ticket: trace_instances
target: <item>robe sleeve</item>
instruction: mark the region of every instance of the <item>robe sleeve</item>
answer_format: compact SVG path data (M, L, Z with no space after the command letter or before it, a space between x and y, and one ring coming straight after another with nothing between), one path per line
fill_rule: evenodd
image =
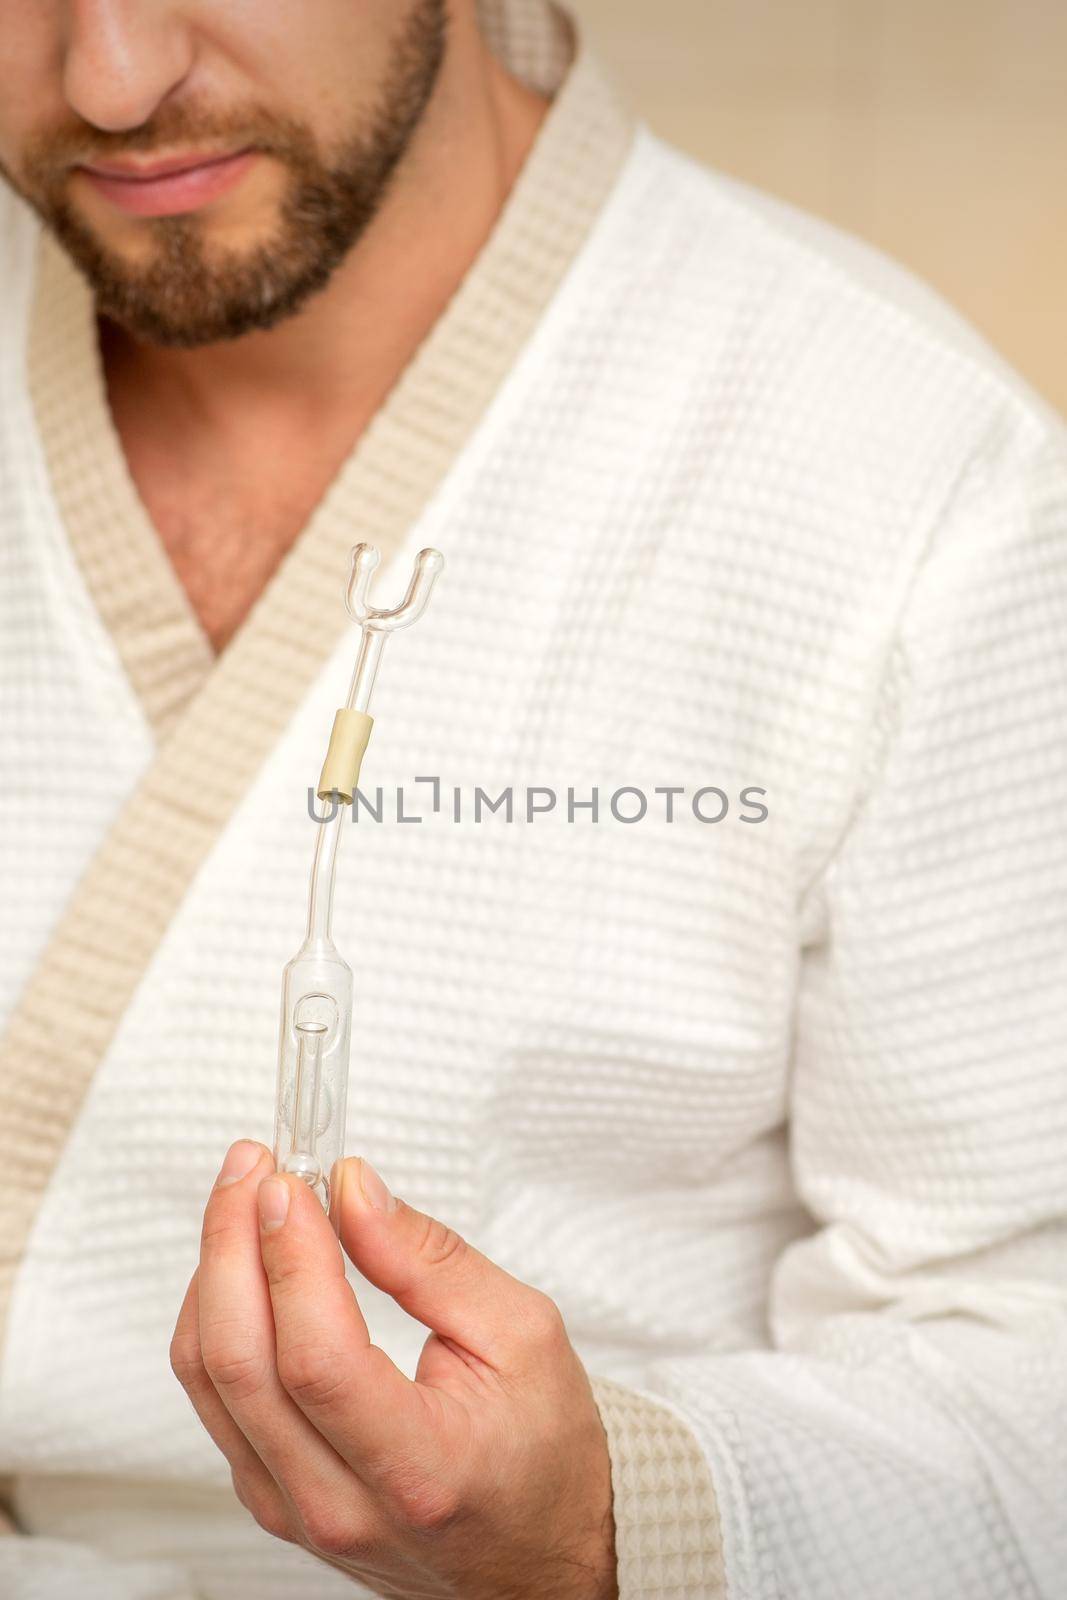
M61 1597L77 1596L79 1600L197 1600L197 1593L189 1579L170 1562L114 1558L91 1546L77 1541L24 1535L7 1530L0 1534L0 1594L7 1600L57 1600Z
M833 857L799 894L798 923L812 934L801 950L788 1099L793 1177L815 1227L777 1260L770 1287L768 1348L651 1361L638 1390L594 1380L612 1458L621 1600L972 1600L1060 1600L1067 1572L1067 638L1067 446L1057 424L1020 406L981 441L917 564L887 663L864 777Z

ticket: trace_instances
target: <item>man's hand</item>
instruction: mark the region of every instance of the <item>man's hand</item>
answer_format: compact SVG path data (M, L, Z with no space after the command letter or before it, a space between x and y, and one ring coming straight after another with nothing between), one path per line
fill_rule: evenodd
M205 1211L200 1260L179 1315L171 1350L172 1365L209 1433L228 1459L238 1497L264 1529L315 1553L382 1595L409 1600L616 1600L608 1447L590 1386L553 1301L493 1264L449 1228L392 1197L369 1164L353 1157L335 1168L330 1224L312 1192L300 1180L277 1175L266 1148L243 1141L231 1147ZM337 1236L359 1271L431 1330L413 1383L374 1345L345 1273Z

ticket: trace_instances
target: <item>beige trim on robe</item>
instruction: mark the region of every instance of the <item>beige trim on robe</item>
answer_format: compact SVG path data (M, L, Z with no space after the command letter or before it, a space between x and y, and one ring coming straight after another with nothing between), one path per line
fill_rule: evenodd
M629 150L634 125L592 59L579 47L489 241L227 648L215 659L130 481L107 411L91 297L57 248L43 242L30 348L31 391L60 509L91 594L159 742L152 762L93 857L12 1016L0 1046L0 1339L14 1279L39 1204L88 1086L130 999L188 887L247 786L348 626L341 598L350 546L365 538L387 555L395 550L469 439L588 234ZM563 16L522 2L498 5L492 37L522 77L524 47L532 64L528 82L549 74L570 28Z
M163 739L210 671L217 657L134 487L108 407L90 287L50 234L39 233L29 336L28 371L30 393L54 498L85 581L157 741Z

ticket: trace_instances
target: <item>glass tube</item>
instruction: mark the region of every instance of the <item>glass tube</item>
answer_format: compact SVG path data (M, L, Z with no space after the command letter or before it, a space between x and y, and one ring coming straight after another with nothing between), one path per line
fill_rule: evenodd
M346 809L335 791L317 820L317 836L310 882L305 940L283 972L274 1143L277 1170L302 1178L328 1208L331 1171L344 1149L353 988L353 973L336 948L332 936L332 909L339 845ZM433 549L419 551L404 601L390 611L370 607L367 596L370 579L379 559L373 547L360 544L353 549L345 603L350 616L361 626L360 642L346 707L367 714L387 635L412 624L424 611L444 559Z
M325 1208L329 1206L329 1181L333 1164L343 1155L349 1060L353 973L334 945L331 927L334 878L345 808L335 802L332 820L318 822L305 941L283 971L275 1132L275 1159L278 1170L298 1176L316 1191Z

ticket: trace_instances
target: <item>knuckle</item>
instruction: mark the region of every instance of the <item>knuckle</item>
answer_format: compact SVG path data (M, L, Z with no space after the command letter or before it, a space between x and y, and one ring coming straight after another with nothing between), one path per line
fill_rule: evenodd
M293 1542L292 1530L283 1508L274 1494L264 1493L262 1487L250 1482L236 1470L231 1470L231 1480L236 1498L264 1531L287 1542Z
M202 1350L203 1366L208 1377L217 1390L223 1391L234 1400L247 1399L262 1390L269 1380L269 1363L252 1338L238 1330L221 1330L204 1341Z
M559 1351L569 1342L562 1314L553 1300L541 1291L533 1291L533 1296L527 1309L526 1319L529 1336L537 1346L552 1351Z
M427 1484L421 1493L408 1495L404 1513L407 1524L415 1533L425 1537L441 1537L462 1521L465 1513L459 1498L445 1486L438 1484Z
M427 1216L423 1218L421 1230L417 1245L417 1253L420 1260L433 1269L460 1258L467 1249L467 1243L458 1232L436 1218Z
M277 1352L277 1367L279 1379L286 1392L300 1404L317 1407L334 1401L345 1384L347 1376L344 1364L338 1356L327 1348L311 1344L285 1346Z
M239 1236L238 1221L229 1191L225 1191L213 1192L207 1203L203 1218L201 1238L202 1246L217 1247Z
M370 1561L379 1550L379 1544L370 1531L361 1529L350 1515L329 1507L317 1506L308 1508L300 1514L304 1542L317 1553L359 1561Z
M247 1399L261 1391L267 1380L265 1364L252 1354L235 1353L231 1356L220 1356L209 1363L205 1362L206 1369L216 1389L224 1391L236 1400Z
M457 1486L423 1472L408 1472L395 1475L387 1490L393 1513L409 1530L425 1537L440 1536L455 1526L465 1515L463 1499Z
M171 1341L169 1355L171 1370L184 1389L189 1393L203 1389L208 1379L197 1332L175 1333Z
M289 1255L282 1251L280 1257L271 1260L269 1275L273 1293L284 1290L288 1295L294 1295L309 1282L309 1273L303 1257L299 1255Z

